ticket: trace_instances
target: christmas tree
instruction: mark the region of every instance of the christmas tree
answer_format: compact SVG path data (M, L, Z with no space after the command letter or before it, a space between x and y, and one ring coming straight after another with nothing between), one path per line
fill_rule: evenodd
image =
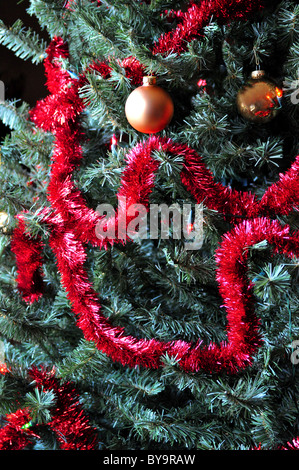
M227 0L199 1L139 0L30 0L26 13L38 20L41 32L26 26L20 19L11 25L0 22L0 42L21 59L43 67L48 91L31 106L23 100L1 98L0 115L7 132L1 143L0 324L0 450L75 450L175 452L209 450L260 450L298 449L298 347L299 165L298 146L299 90L299 8L295 1Z

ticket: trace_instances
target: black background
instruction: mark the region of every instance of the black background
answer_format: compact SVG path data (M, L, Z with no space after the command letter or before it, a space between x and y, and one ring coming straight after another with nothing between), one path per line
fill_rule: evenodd
M47 96L48 92L45 85L45 79L43 63L33 64L30 59L26 60L21 59L15 56L14 52L4 46L0 45L0 80L4 81L5 89L5 100L20 99L27 102L32 108L37 101ZM26 11L30 4L28 0L0 0L0 17L6 26L12 26L17 19L21 19L26 29L30 27L49 43L50 39L46 31L41 30L37 18L29 15ZM0 134L1 140L10 130L0 122Z

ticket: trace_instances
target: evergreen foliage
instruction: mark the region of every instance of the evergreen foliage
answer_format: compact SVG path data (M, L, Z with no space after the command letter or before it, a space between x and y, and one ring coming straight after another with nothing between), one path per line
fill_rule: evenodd
M28 210L27 221L32 233L46 239L47 235L36 210L47 205L47 183L49 179L53 136L36 128L28 118L29 104L9 100L0 104L0 119L11 129L1 143L0 188L0 210L9 214L9 224L0 234L0 338L5 348L5 360L13 374L0 376L0 415L15 411L20 405L31 407L36 422L47 422L55 397L52 392L38 393L29 391L25 377L28 366L43 364L56 367L58 377L75 382L83 406L100 435L100 448L136 450L190 449L207 450L244 450L260 445L268 449L281 445L299 435L298 419L299 415L298 366L291 363L292 341L299 337L299 280L298 260L287 260L281 256L272 257L269 247L263 243L250 249L250 275L255 285L256 310L264 340L252 367L231 377L224 374L212 375L206 373L188 374L179 369L177 361L165 355L165 367L160 370L130 369L115 363L84 338L77 327L51 251L46 245L44 250L46 294L38 303L28 306L22 302L17 291L15 259L10 250L10 237L16 222L14 216L22 210ZM199 153L218 181L241 190L250 190L260 196L291 164L298 152L299 105L291 101L291 84L298 80L299 54L299 6L292 0L269 2L265 10L255 14L251 20L219 24L212 19L199 40L193 40L182 55L152 56L151 47L162 33L173 28L178 20L166 21L161 11L178 8L178 2L171 0L155 0L151 2L104 0L101 4L88 0L74 0L69 11L62 0L30 0L28 14L36 16L48 36L61 35L69 44L70 58L62 65L71 72L79 75L91 61L111 58L112 75L105 80L94 70L89 70L80 93L86 104L82 125L87 138L83 143L84 159L76 177L77 185L92 209L102 202L116 205L116 196L127 151L144 137L133 129L126 120L124 106L127 97L134 87L120 64L125 57L134 56L151 72L158 75L158 84L169 91L175 104L175 114L170 126L160 134L189 145ZM179 339L218 343L226 339L226 317L216 280L215 249L230 226L222 216L204 207L204 245L199 251L185 251L181 240L146 240L101 250L89 248L87 264L90 278L101 299L104 314L115 325L123 326L128 333L140 338ZM257 125L245 120L236 111L236 94L255 66L256 58L267 73L287 88L283 109L275 120L265 125ZM170 157L162 152L154 156L162 162L150 200L158 204L194 203L180 182L181 156ZM45 56L46 43L19 21L9 28L0 21L0 42L22 59L38 64ZM57 450L57 443L52 436L45 436L33 449ZM295 230L299 229L298 214L279 218ZM120 142L110 149L108 145L114 133L119 134ZM200 78L207 80L207 93L196 84ZM185 7L189 2L181 1L180 6Z

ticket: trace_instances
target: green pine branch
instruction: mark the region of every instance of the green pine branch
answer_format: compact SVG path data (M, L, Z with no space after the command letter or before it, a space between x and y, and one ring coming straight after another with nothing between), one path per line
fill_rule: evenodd
M9 100L4 102L0 102L0 118L4 124L13 130L27 129L32 127L32 126L28 119L29 117L29 105L23 101L19 106L16 105L20 103L20 100Z
M18 19L11 27L7 27L0 19L0 44L4 45L14 52L16 56L24 60L30 59L34 64L41 63L46 56L45 51L47 45L44 40L39 38L38 34L30 28L26 29L23 25L22 21Z
M60 37L65 37L67 29L69 13L64 7L65 1L63 0L30 0L30 5L27 11L28 14L37 18L42 29L45 29L48 33L50 38L55 36Z

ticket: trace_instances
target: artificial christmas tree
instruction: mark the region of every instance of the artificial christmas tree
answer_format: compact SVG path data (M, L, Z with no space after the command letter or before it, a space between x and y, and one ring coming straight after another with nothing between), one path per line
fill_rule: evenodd
M2 345L0 449L159 451L297 449L298 421L297 361L298 313L299 198L298 109L294 94L298 71L299 7L292 1L273 2L221 0L206 2L140 1L30 0L29 15L35 15L50 37L46 47L37 35L16 25L2 29L1 40L20 57L44 64L49 95L30 108L26 103L2 102L1 120L12 129L2 142L2 197L0 210L9 215L9 223L1 233L0 328ZM158 85L169 94L174 111L157 133L147 129L139 132L127 121L125 109L129 95L141 85L144 77L155 75ZM272 119L250 120L238 112L237 97L252 71L261 66L274 80L275 97L266 94Z

